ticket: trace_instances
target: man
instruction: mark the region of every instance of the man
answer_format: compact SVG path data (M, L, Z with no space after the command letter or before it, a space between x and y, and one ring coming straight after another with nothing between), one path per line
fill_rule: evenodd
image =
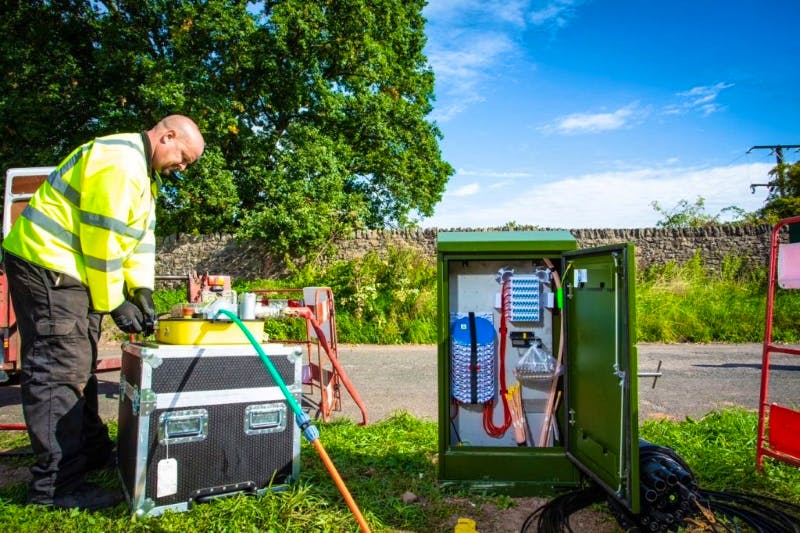
M21 386L23 411L36 462L30 469L33 477L28 489L29 503L93 510L120 504L122 495L85 482L86 472L114 465L115 453L107 428L98 415L96 364L102 314L110 313L117 326L126 333L152 334L156 313L152 298L155 264L155 200L161 175L183 170L203 155L204 140L196 124L186 116L169 115L147 132L114 135L98 138L74 150L37 190L3 242L5 266L21 340Z

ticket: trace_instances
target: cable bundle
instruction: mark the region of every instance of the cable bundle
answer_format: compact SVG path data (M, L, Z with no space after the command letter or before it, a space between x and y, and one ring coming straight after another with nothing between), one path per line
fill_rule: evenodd
M736 492L721 492L699 489L689 466L672 449L640 440L640 488L642 496L641 512L637 515L631 515L614 500L609 499L609 505L623 528L651 532L677 531L679 527L690 524L707 531L740 531L739 526L745 523L759 533L800 533L800 506L766 496Z
M546 533L572 532L569 522L570 515L590 505L606 499L608 506L625 532L656 532L677 531L680 527L692 525L704 531L741 531L740 527L743 523L758 533L800 533L800 506L767 496L737 492L721 492L699 489L687 464L671 449L640 440L640 471L641 511L635 516L610 495L606 495L600 487L596 486L558 496L533 512L522 525L520 532L525 533L535 524L537 532Z
M521 386L517 384L510 387L506 394L506 397L510 408L512 423L514 429L515 439L518 446L525 446L527 443L527 432L525 415L522 404L521 391Z
M657 532L676 530L686 517L696 513L698 496L697 486L690 468L672 449L656 445L640 439L639 451L640 457L640 479L641 513L633 519L645 531Z
M717 516L723 516L728 520L732 522L746 523L761 533L800 533L800 506L766 496L734 492L721 492L700 490L701 502ZM726 531L731 528L723 527Z
M506 384L506 372L505 368L507 328L506 322L508 318L508 314L510 301L508 274L501 276L501 311L499 331L500 342L499 351L499 370L500 398L503 408L503 423L499 426L494 425L494 411L495 403L493 398L484 404L483 417L483 423L484 431L490 436L494 438L502 438L512 423L512 417L506 394L508 390Z
M533 512L525 521L521 527L520 533L534 532L543 533L550 533L573 532L568 521L571 515L593 504L600 503L606 498L606 493L598 486L594 485L584 489L571 492L557 496Z

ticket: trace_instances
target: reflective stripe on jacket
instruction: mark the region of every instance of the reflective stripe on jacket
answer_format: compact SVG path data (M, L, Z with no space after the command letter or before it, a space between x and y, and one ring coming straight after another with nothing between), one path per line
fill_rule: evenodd
M148 176L148 154L141 134L119 134L96 139L78 148L63 161L37 190L3 242L3 249L34 264L73 276L88 287L94 309L100 312L109 312L124 302L124 286L130 290L141 287L153 289L155 266L155 200L158 183Z

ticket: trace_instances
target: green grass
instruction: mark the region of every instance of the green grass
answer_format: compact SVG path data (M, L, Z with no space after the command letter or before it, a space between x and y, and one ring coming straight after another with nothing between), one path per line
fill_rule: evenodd
M303 442L300 480L283 492L269 493L262 497L235 497L200 506L184 513L168 513L163 516L132 521L125 506L101 512L53 511L24 504L25 483L0 486L0 531L50 532L99 531L142 532L229 531L320 532L359 531L356 523L312 447ZM387 421L363 427L347 421L319 424L321 440L373 530L427 532L452 530L446 526L448 517L465 514L464 498L451 498L438 489L436 481L437 425L432 422L418 420L405 413L398 413ZM641 426L641 436L653 443L673 448L691 467L701 488L720 490L749 490L800 504L800 469L767 459L764 472L760 474L755 471L754 446L757 414L739 408L710 413L700 420L688 419L680 422L646 421ZM0 433L0 449L18 449L27 446L27 437L21 432ZM471 496L473 503L492 502L498 508L514 506L514 499L506 496ZM3 466L27 467L29 458L0 458ZM114 487L118 482L111 474L106 473L94 480ZM412 492L420 498L418 502L406 504L401 500L404 492Z
M49 511L40 507L24 505L26 487L21 482L0 487L0 531L145 531L174 532L195 531L336 531L358 531L358 526L312 446L303 441L301 453L301 477L285 491L268 493L262 497L235 497L196 507L187 513L168 513L161 517L132 521L124 506L94 514L74 511ZM435 531L444 520L449 510L436 490L435 473L436 425L415 419L407 414L399 413L388 421L364 427L346 421L320 424L321 440L374 531L406 530L415 531ZM28 445L24 432L8 432L0 435L0 449L21 449ZM403 504L401 495L408 491L425 497L425 504ZM0 458L4 466L26 467L30 462L29 458ZM118 485L118 480L106 473L92 479L110 487Z
M757 413L739 408L733 408L709 413L700 420L688 418L678 424L664 420L643 422L639 432L641 437L654 443L672 448L692 467L696 480L701 488L720 491L735 489L770 495L800 505L800 469L768 458L765 459L763 473L758 473L755 468L755 455L758 417Z
M766 308L766 269L751 270L737 257L727 257L718 272L709 272L698 254L693 259L680 266L673 262L653 267L638 274L636 288L637 339L641 342L754 343L763 342ZM800 292L777 289L775 302L773 340L780 342L800 342Z

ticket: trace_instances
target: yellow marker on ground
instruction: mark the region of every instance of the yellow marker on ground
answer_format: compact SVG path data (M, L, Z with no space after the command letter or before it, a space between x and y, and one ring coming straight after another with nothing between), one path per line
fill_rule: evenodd
M459 518L456 524L454 529L454 533L478 533L476 529L476 523L474 520L467 518Z

